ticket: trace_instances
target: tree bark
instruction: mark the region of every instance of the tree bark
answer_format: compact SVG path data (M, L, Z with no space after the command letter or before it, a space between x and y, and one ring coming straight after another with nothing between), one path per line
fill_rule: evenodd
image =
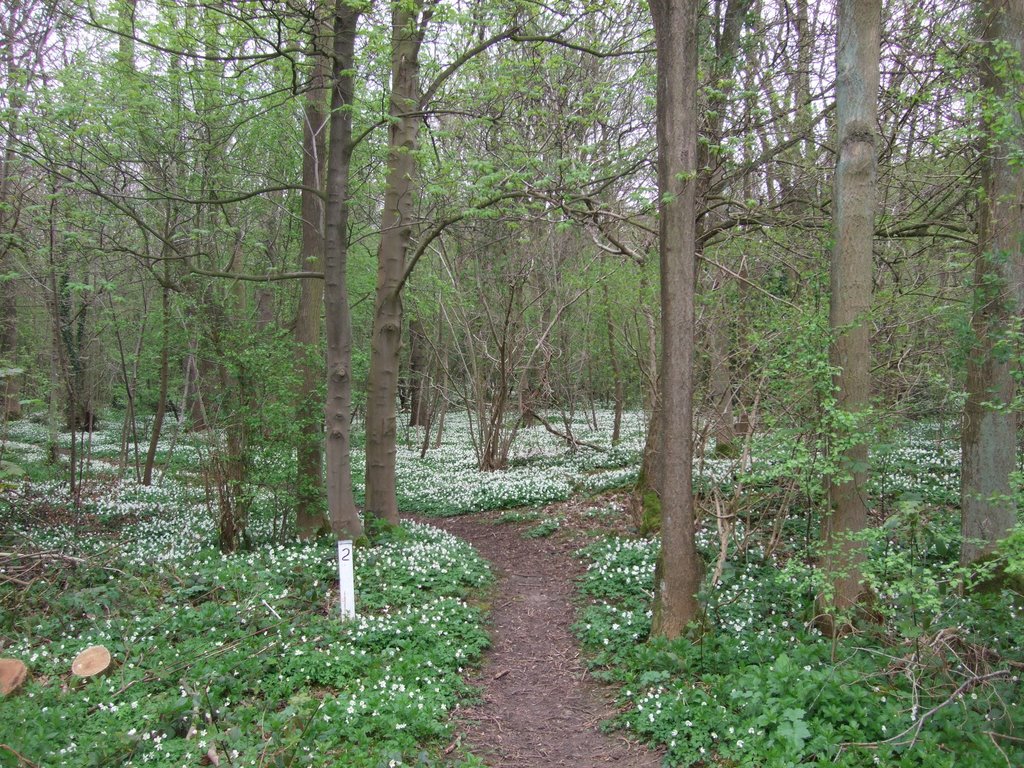
M854 432L841 437L856 437L858 415L869 407L870 389L869 315L872 289L872 256L876 194L877 161L876 149L881 9L880 0L841 0L839 7L836 91L839 153L836 165L834 203L835 248L832 255L830 321L833 337L830 361L837 372L834 378L837 415L850 414ZM862 439L843 452L838 476L830 478L829 492L830 512L825 519L823 536L827 551L824 564L834 589L832 600L821 606L824 616L855 606L863 590L858 566L861 548L849 537L867 526L868 508L866 494L868 446Z
M303 278L300 282L300 294L294 329L296 361L301 380L296 407L298 427L296 492L296 532L300 539L312 538L331 528L324 502L323 465L323 421L317 391L324 374L320 356L321 316L324 292L323 280L315 278ZM327 84L329 57L323 47L328 30L321 20L315 26L313 46L315 62L304 110L301 210L301 236L300 271L319 271L323 269L324 238L324 206L322 197L314 191L323 189L326 172Z
M184 373L185 382L184 395L182 403L182 413L187 415L191 431L200 432L205 431L208 426L208 422L205 404L203 397L203 382L209 377L203 374L210 367L205 361L197 357L198 343L194 338L189 345L189 352L185 360Z
M14 272L13 252L20 240L19 221L24 202L24 194L17 182L20 169L15 149L20 133L20 117L24 104L23 92L35 75L36 62L42 62L41 48L45 43L45 35L40 38L32 23L45 15L45 9L31 2L12 4L0 26L0 78L6 82L6 109L0 111L0 129L3 133L3 150L0 154L0 276ZM17 347L18 335L17 312L18 280L0 279L0 365L17 367ZM3 390L0 394L0 415L6 418L18 418L21 414L20 395L20 375L10 375L3 378Z
M632 493L632 502L638 513L639 526L643 532L652 532L660 528L660 498L662 491L662 469L659 450L661 439L661 416L657 329L654 314L646 303L640 309L646 328L646 363L641 365L641 372L646 380L644 390L645 410L649 417L638 479ZM640 273L641 291L646 288L647 282L643 272Z
M652 0L650 5L654 24L657 55L657 115L662 327L661 390L662 441L660 447L663 486L661 490L662 550L657 570L652 634L669 638L678 637L699 612L696 595L700 586L701 570L695 545L695 526L692 487L692 421L695 248L695 196L697 176L697 116L698 2L694 0Z
M359 11L350 7L346 0L337 0L334 11L334 38L332 68L332 88L328 152L324 255L325 288L324 293L327 339L326 463L328 509L333 531L339 540L353 540L362 537L363 527L353 499L350 459L351 383L351 359L352 333L347 291L346 269L347 263L348 186L353 145L351 109L354 89L354 49Z
M152 484L153 471L163 423L165 417L169 386L169 335L170 331L169 282L169 262L165 260L164 284L162 288L161 319L162 317L159 391L158 400L143 472L142 484L147 486Z
M417 0L411 3L395 2L392 7L392 39L390 117L387 170L379 247L375 305L372 331L366 418L366 513L393 524L398 524L396 481L396 407L403 312L401 290L412 233L412 208L420 116L419 51L425 25L419 18L422 3Z
M709 387L715 418L715 455L719 457L734 457L738 454L736 429L732 405L733 397L732 377L729 362L729 337L726 317L719 314L711 318L707 341L710 362Z
M615 340L616 334L615 327L612 317L612 310L607 282L602 286L604 299L609 362L613 380L614 402L614 415L611 442L613 446L619 443L621 436L621 430L622 418L625 406L625 387L619 363Z
M967 362L967 399L962 426L962 478L961 489L962 525L961 561L967 565L985 556L1015 526L1016 512L1010 480L1016 461L1017 413L1012 409L1015 396L1015 347L1009 335L1024 303L1024 267L1021 242L1024 207L1024 179L1018 159L1024 151L1019 86L1024 44L1024 2L1020 0L985 0L979 9L982 44L981 81L986 105L982 131L985 140L979 218L978 252L975 267L972 325L974 344ZM996 123L1011 119L1010 129Z
M6 148L0 158L0 246L0 276L11 272L10 255L15 237L16 210L20 209L20 202L14 199L13 185L14 161L14 129L10 125L6 131ZM0 323L0 365L17 366L17 292L15 282L0 277ZM5 418L18 418L21 414L19 391L19 374L4 376L0 404Z
M430 385L428 375L427 339L423 324L419 319L414 319L408 324L410 342L409 363L410 411L410 425L427 427L429 422Z

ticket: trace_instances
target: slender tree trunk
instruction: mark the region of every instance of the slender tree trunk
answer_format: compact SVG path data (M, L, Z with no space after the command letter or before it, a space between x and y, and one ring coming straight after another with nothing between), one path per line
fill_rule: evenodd
M697 184L695 207L698 215L697 232L698 242L710 224L709 197L720 189L723 175L721 157L715 150L721 142L736 70L740 60L741 33L753 0L728 0L724 7L721 19L716 19L716 28L719 32L715 45L714 63L706 80L715 85L708 100L706 113L702 115L704 134L708 140L698 145L699 174ZM735 431L732 407L733 373L729 364L729 336L724 321L718 318L711 318L706 343L710 358L710 392L715 421L716 455L731 455L735 450ZM714 281L715 288L720 290L726 283L724 271L721 278Z
M4 286L0 298L0 365L17 365L17 310L13 286ZM3 377L3 389L0 393L0 418L7 419L19 418L21 414L19 387L20 373L13 373ZM0 271L4 268L0 261Z
M877 158L876 148L881 8L881 0L840 0L839 6L836 91L839 151L836 165L834 203L835 248L832 255L830 321L833 337L830 360L836 371L837 411L854 415L854 430L860 429L855 418L869 407L870 377L869 315L872 289L872 254L876 197ZM835 611L846 611L857 603L863 589L859 570L860 546L849 537L867 526L867 442L862 440L846 450L840 459L840 475L830 479L829 491L830 511L825 520L823 535L827 551L824 564L834 589L832 601L821 606L822 615L829 617Z
M422 321L415 319L409 322L410 349L409 356L410 404L410 425L426 427L429 423L430 386L429 387L427 344L426 336Z
M300 282L300 295L294 330L297 364L301 378L296 409L298 421L296 527L299 538L311 538L331 528L323 500L323 420L317 391L324 374L320 354L321 324L320 320L324 289L323 280L305 277ZM323 189L326 171L327 85L329 58L323 47L328 30L325 24L318 22L314 34L315 65L310 86L306 96L303 136L303 189L301 198L302 236L300 270L318 271L323 269L324 206L321 196L312 191Z
M436 344L435 367L435 400L437 404L432 410L431 417L436 418L437 426L436 438L433 444L434 449L440 448L443 440L444 426L448 403L448 389L450 385L450 377L445 349L443 345L443 335L444 325L440 318L443 312L439 302L439 313L438 332Z
M136 482L142 482L142 465L140 461L136 398L138 375L138 364L145 338L147 299L143 291L142 302L144 316L138 334L130 369L124 348L124 341L119 327L115 326L115 336L119 357L122 381L126 397L126 408L122 438L121 454L122 458L122 470L127 468L129 453L133 453L133 465ZM108 299L112 312L114 307L112 299L108 294Z
M698 614L697 594L702 573L695 545L695 526L692 487L692 425L694 292L695 278L695 193L697 174L697 116L698 2L694 0L651 0L657 52L657 112L662 328L661 394L662 438L660 446L663 486L661 490L662 548L657 570L652 625L652 634L675 639Z
M0 366L16 366L18 333L17 316L17 296L16 283L4 281L0 286ZM9 135L7 151L0 159L0 237L0 276L12 271L8 256L11 249L9 239L13 239L13 217L8 212L15 207L9 191L10 187L8 175L11 171L13 156ZM7 419L20 417L21 411L19 392L19 374L13 374L3 377L3 390L0 394L0 417Z
M57 263L65 258L62 249L61 234L57 224L58 201L60 188L56 184L55 175L50 178L48 213L48 238L47 245L48 261L49 303L52 337L51 388L49 394L49 458L56 463L60 458L59 434L60 430L59 416L62 403L66 414L76 412L77 408L72 365L69 359L70 349L68 341L70 331L66 327L66 318L69 314L69 308L65 305L66 263ZM69 490L73 499L78 499L77 470L75 443L75 419L69 426L71 430L71 443L69 455Z
M332 87L328 152L324 256L325 287L324 294L327 340L326 463L328 509L333 531L339 540L353 540L362 537L363 527L353 498L350 459L351 387L351 359L352 333L346 281L347 253L348 187L352 152L352 121L354 50L359 11L353 8L344 0L337 0L334 12L333 30Z
M150 442L144 467L142 481L143 485L151 485L157 450L164 420L169 387L169 345L170 322L169 299L169 262L165 260L164 284L162 288L162 318L159 392L157 405L153 423Z
M621 426L625 403L625 388L619 363L615 340L615 327L613 321L608 287L606 282L603 286L609 358L609 363L612 371L614 394L614 417L611 441L613 446L619 443L621 435Z
M220 390L229 404L225 409L228 418L223 422L225 435L225 450L217 468L220 515L219 541L221 552L234 552L242 545L246 535L252 499L248 483L250 420L254 405L249 386L252 373L244 359L236 357L233 366L224 361L218 365ZM247 315L247 296L244 282L235 279L226 302L237 326L244 322ZM244 270L244 252L241 238L236 236L228 272L240 275ZM228 353L221 356L225 361L232 356Z
M1024 151L1024 128L1018 106L1022 97L1019 86L1024 44L1024 2L1020 0L983 0L980 9L981 38L985 47L981 59L981 79L985 99L993 100L983 111L987 117L981 126L985 140L972 323L974 342L967 364L967 398L962 427L962 538L961 561L966 564L976 561L991 551L1015 524L1016 512L1010 480L1017 459L1016 440L1018 417L1014 409L1016 357L1012 335L1024 303L1024 262L1021 244L1024 203L1024 177L1018 159Z
M661 420L660 387L658 368L657 323L649 306L645 303L641 308L647 332L646 365L640 365L647 383L644 389L645 410L648 416L647 430L638 479L633 491L633 504L642 532L652 532L660 527L660 499L662 491L662 472L659 447L661 442ZM647 286L645 275L641 273L641 291Z
M398 524L396 481L396 403L402 330L402 302L400 290L406 267L406 256L412 235L412 208L419 126L422 120L419 108L419 51L425 24L419 19L421 1L409 3L394 2L392 6L392 54L388 166L381 223L374 318L372 327L366 421L366 514Z
M733 395L732 376L729 364L729 336L726 325L727 319L720 314L711 318L708 333L708 348L710 363L709 388L714 411L715 423L715 456L732 457L738 455L735 424L732 405Z
M17 237L17 221L21 206L20 194L16 189L16 159L15 150L22 99L18 87L10 87L7 108L0 117L4 135L4 150L0 156L0 276L14 272L11 256ZM0 285L0 365L17 366L17 282L5 280ZM14 19L9 30L4 24L4 38L0 44L0 62L11 81L28 75L15 61ZM21 413L19 393L19 375L10 375L3 379L4 392L0 392L0 406L4 418L18 418Z
M189 352L186 357L184 369L185 386L183 394L182 413L187 414L190 429L195 432L201 432L206 430L208 426L208 417L203 396L203 382L209 377L203 373L210 367L197 357L198 343L194 338L189 344Z

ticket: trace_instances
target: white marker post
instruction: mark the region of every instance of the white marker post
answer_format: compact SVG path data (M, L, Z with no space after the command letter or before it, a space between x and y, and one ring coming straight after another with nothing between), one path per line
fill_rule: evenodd
M338 561L340 608L340 612L342 620L355 618L355 603L353 557L353 544L351 540L337 542L338 548Z

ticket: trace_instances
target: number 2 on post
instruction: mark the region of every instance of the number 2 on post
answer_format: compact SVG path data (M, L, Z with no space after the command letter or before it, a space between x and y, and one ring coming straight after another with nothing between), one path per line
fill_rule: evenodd
M338 561L340 614L342 619L350 619L355 617L355 603L353 561L353 541L338 541Z

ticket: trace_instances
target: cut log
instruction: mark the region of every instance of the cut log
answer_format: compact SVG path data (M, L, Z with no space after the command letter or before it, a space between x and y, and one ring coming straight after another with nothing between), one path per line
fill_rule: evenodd
M4 697L14 692L26 682L29 676L29 672L27 667L22 661L15 659L2 658L0 661L0 697Z
M74 675L84 678L88 678L104 674L112 667L112 658L108 649L101 645L96 645L85 649L77 655L72 664L71 670Z

